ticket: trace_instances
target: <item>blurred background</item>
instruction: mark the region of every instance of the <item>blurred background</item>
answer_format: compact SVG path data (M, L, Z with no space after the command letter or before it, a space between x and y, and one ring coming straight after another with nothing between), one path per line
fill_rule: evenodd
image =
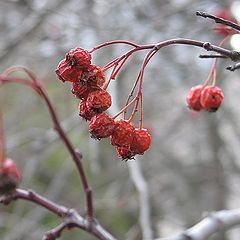
M152 59L145 72L144 89L144 126L150 130L153 137L152 147L148 152L134 161L124 162L118 157L108 140L96 141L89 137L88 124L78 116L78 100L70 93L71 85L57 80L54 71L58 63L71 48L80 47L88 49L106 41L124 39L141 44L154 43L171 38L179 37L190 38L219 44L223 37L210 30L213 25L213 21L195 17L195 11L201 10L213 13L219 9L234 9L236 15L237 2L225 0L112 0L68 0L0 0L0 72L13 65L23 65L33 70L46 88L67 134L84 156L83 162L93 193L96 216L102 225L119 239L136 240L172 236L195 224L210 212L225 209L239 208L240 158L240 117L239 72L229 72L224 68L233 63L227 60L219 61L217 71L218 83L223 89L225 97L223 104L217 113L193 112L186 107L185 98L191 86L204 83L212 64L212 60L197 58L205 51L194 47L174 46L163 49ZM3 111L8 156L16 160L23 173L22 189L30 188L52 200L71 208L77 209L81 214L85 214L85 202L81 184L75 168L66 149L52 128L52 124L46 107L41 99L27 87L13 84L4 86L0 90L1 107ZM18 200L6 207L0 205L0 238L6 240L41 239L44 233L61 222L54 215L33 204ZM114 96L114 104L111 113L117 108L121 108L136 77L146 52L140 52L131 57L116 79L110 86L110 91ZM147 189L145 203L151 214L146 216L148 234L141 226L141 199L135 183L136 179L132 174L137 161L137 171L142 172ZM93 54L93 62L101 66L127 51L127 47L120 45L103 49ZM62 235L61 239L74 239L90 240L94 238L80 230L73 230ZM211 238L222 240L240 238L240 229L235 229ZM231 49L239 47L235 40L224 46Z

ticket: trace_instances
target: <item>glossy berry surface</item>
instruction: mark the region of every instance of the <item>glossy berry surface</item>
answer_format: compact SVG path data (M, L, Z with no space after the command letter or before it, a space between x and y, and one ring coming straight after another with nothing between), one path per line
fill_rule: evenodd
M10 193L13 190L17 187L21 180L21 174L16 164L13 160L9 159L6 159L3 163L2 167L0 169L0 194Z
M200 100L202 107L206 110L210 112L214 112L217 111L221 104L224 98L223 92L222 91L219 87L213 86L206 86L202 91Z
M93 117L89 123L89 130L93 138L99 139L104 138L111 136L115 128L115 122L108 114L104 113L103 113Z
M135 154L130 148L131 147L126 146L124 147L118 147L116 148L118 156L122 158L122 160L125 160L126 161L134 158Z
M148 129L135 129L135 131L132 144L131 145L131 150L136 154L142 154L147 150L148 150L151 144L152 139L150 133L146 130Z
M87 120L91 120L91 119L95 114L95 113L89 110L88 109L86 105L86 100L82 100L81 102L80 100L79 107L79 115L83 118Z
M66 55L66 60L70 66L80 68L88 68L91 63L91 54L86 50L82 48L78 47L79 48L71 49Z
M188 94L186 99L188 107L193 110L198 111L200 111L202 108L201 102L200 101L201 93L203 89L203 86L201 85L196 85L198 86L193 86L190 90Z
M115 129L111 137L111 141L112 145L121 147L126 146L130 146L132 143L135 129L133 125L127 121L122 119L118 121L117 120Z
M73 68L70 66L68 64L66 60L62 60L58 65L56 70L55 71L55 72L60 80L64 82L66 81L71 82L77 82L79 80L82 73L82 71L81 69Z
M89 111L94 111L92 112L100 113L107 110L111 105L112 103L111 96L107 91L100 89L102 90L94 91L90 93L89 94L87 98L86 105Z

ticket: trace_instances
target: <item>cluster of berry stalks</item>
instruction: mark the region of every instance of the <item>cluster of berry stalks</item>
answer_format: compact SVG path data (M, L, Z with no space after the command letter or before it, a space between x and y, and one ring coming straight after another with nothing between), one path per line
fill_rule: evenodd
M91 63L92 58L90 52L82 48L76 48L69 51L66 55L65 59L61 60L56 70L56 74L60 80L70 82L72 83L72 93L80 100L79 109L79 115L83 118L89 121L89 130L92 137L99 140L103 138L111 137L111 144L116 147L118 155L124 160L132 159L137 154L142 154L150 147L151 141L151 136L147 130L142 128L135 128L133 124L130 121L123 119L117 121L104 112L112 105L111 95L106 91L107 85L105 75L103 69L100 67Z
M213 112L217 111L221 104L224 98L224 96L222 90L218 87L213 85L209 86L198 85L191 88L187 96L187 103L189 108L196 111L201 111L199 110L203 109L209 112Z

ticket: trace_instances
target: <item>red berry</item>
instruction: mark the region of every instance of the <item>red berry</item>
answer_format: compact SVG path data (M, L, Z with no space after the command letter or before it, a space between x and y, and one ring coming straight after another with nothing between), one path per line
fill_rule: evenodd
M213 86L206 86L202 91L200 100L202 107L206 110L210 112L214 112L217 111L221 104L224 98L223 92L222 91L219 87Z
M111 105L112 103L111 99L111 95L106 91L101 89L101 90L90 92L87 98L86 105L89 111L93 111L97 113L100 113L107 110Z
M5 159L7 160L4 160L3 164L0 168L0 194L4 194L9 193L15 189L17 187L21 180L21 174L16 164L13 160L9 159Z
M83 118L87 120L91 120L91 118L95 115L97 114L92 111L88 110L87 106L86 105L86 100L82 100L79 105L79 115Z
M135 153L138 154L142 154L147 150L148 150L151 144L151 136L147 129L135 129L135 131L132 144L131 146L131 150Z
M132 143L135 130L134 126L129 122L125 120L121 119L120 120L116 122L116 126L114 131L111 137L111 141L112 145L121 147L126 146L130 146Z
M115 122L108 114L104 113L103 113L93 117L89 123L89 130L93 138L99 139L104 138L111 136L115 128Z
M91 54L86 50L82 48L78 47L79 48L71 49L66 55L66 60L70 66L73 66L79 68L88 68L91 63Z
M56 70L55 71L59 79L63 81L63 82L67 81L72 82L77 82L79 80L82 73L82 71L81 69L73 68L70 66L68 64L66 60L61 60L58 65Z
M126 160L133 159L135 155L136 154L132 151L131 151L130 147L124 146L126 147L117 147L116 149L118 154L122 159L123 160L128 161Z
M202 106L200 102L201 93L203 89L203 86L201 85L196 85L198 86L193 86L190 90L187 96L186 100L189 108L196 111L200 111L202 108Z
M71 90L74 95L80 99L86 99L88 95L91 90L91 89L86 86L87 85L82 85L81 83L77 82L76 82L72 84L72 90Z
M103 70L102 72L102 68L96 65L91 65L86 69L84 70L82 75L81 76L80 80L83 85L93 86L102 87L106 79Z

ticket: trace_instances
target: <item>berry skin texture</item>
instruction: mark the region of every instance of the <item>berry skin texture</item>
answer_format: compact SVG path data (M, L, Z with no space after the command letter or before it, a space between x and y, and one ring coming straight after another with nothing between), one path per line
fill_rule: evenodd
M78 47L79 48L71 49L66 55L66 60L68 63L68 65L74 67L82 69L87 68L90 66L91 62L91 54L86 50L82 48Z
M142 154L147 150L148 150L151 144L152 140L150 133L146 130L148 129L135 129L135 131L132 144L130 148L131 148L132 152L134 152L136 154Z
M89 111L94 111L92 112L100 113L107 110L111 105L112 104L111 95L106 91L101 89L101 90L90 92L88 96L86 101L86 105Z
M91 90L90 88L89 88L85 85L80 84L79 82L76 82L72 84L72 88L71 90L72 92L77 98L82 99L86 99L88 95Z
M202 106L200 101L201 93L203 89L203 86L201 85L196 85L198 86L193 86L190 90L188 94L186 99L188 107L193 110L196 111L200 111L202 108Z
M202 90L201 95L200 101L202 106L206 111L213 112L217 111L221 104L224 98L223 92L222 91L219 87L213 86L207 86Z
M13 160L9 159L5 159L2 166L0 168L0 194L7 194L11 192L17 187L21 180L21 174L16 164Z
M89 123L89 130L91 134L92 137L96 139L106 138L112 135L113 132L115 128L115 122L108 114L104 113L103 113L93 117Z
M130 147L126 147L126 146L124 147L116 147L117 152L118 156L122 158L122 160L128 161L126 160L134 159L135 153L132 151L131 151Z
M82 70L80 69L70 67L66 60L61 60L63 61L60 61L55 72L60 80L64 82L66 81L71 82L77 82L79 80L82 73Z
M91 120L91 118L95 115L97 114L92 111L89 111L86 105L86 100L82 100L81 102L80 100L79 109L79 115L86 120Z
M116 122L116 126L114 131L111 137L111 144L115 146L122 147L126 147L131 145L133 140L135 129L133 125L129 122L123 119L120 119L120 120Z

